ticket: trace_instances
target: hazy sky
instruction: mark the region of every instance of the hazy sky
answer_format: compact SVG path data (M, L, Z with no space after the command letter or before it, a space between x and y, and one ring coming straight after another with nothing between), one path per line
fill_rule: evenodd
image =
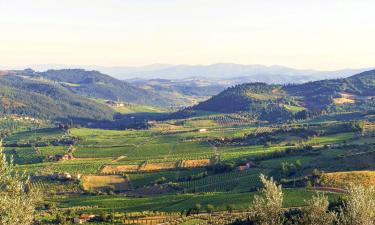
M0 66L9 66L43 64L103 65L111 66L140 65L158 63L183 64L207 64L225 62L248 64L283 65L298 68L327 69L369 67L375 65L375 0L370 0L0 0Z

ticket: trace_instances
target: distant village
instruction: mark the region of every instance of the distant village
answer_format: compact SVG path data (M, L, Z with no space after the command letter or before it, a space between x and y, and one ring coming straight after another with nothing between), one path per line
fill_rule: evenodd
M43 120L28 116L19 115L15 114L9 114L11 115L7 115L1 118L0 119L6 120L4 119L6 119L10 120L24 122L22 121L27 121L39 124L43 123Z

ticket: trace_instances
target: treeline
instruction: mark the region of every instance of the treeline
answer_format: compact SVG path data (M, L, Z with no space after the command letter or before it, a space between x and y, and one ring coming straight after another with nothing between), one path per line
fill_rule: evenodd
M366 122L363 121L352 121L348 122L329 124L312 125L300 126L285 126L281 125L281 127L276 129L270 129L263 132L254 132L247 134L242 137L236 138L231 138L215 139L214 142L217 146L234 145L246 146L249 145L269 145L272 143L277 143L285 141L285 133L289 136L298 137L301 139L300 143L293 143L291 142L287 145L292 145L301 144L306 141L310 138L315 137L331 135L347 132L357 132L362 133Z

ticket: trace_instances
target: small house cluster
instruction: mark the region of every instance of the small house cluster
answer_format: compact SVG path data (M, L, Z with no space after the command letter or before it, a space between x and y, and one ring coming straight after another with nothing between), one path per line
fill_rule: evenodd
M111 106L114 107L123 107L126 105L122 102L118 102L110 100L109 100L105 102L106 104Z
M32 117L19 115L13 114L8 116L5 118L10 119L14 121L30 121L36 123L41 123L41 120L37 119Z
M72 154L66 154L62 155L52 155L48 156L48 161L56 161L54 162L65 161L70 160L74 158Z

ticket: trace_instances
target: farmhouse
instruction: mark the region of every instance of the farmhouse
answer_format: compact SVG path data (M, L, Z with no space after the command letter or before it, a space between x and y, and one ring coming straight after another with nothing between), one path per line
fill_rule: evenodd
M237 168L240 172L241 171L247 170L251 168L251 164L252 163L248 162L244 165L237 166L239 167Z
M91 219L95 218L95 215L91 214L84 214L80 215L80 216L73 219L73 222L76 224L83 224L90 221Z

